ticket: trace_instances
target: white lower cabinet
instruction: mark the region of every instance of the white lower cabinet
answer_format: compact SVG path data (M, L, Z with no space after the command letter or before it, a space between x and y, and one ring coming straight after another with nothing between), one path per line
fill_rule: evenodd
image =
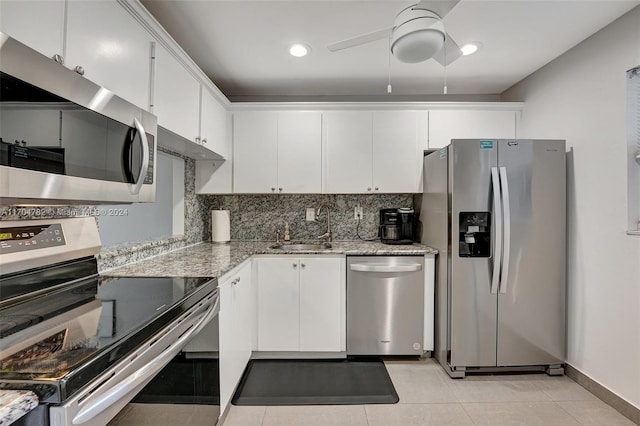
M263 258L256 259L258 328L257 351L331 352L341 352L346 350L345 257L318 256Z
M251 350L253 327L253 303L251 280L251 263L248 262L234 273L229 274L221 279L219 286L220 295L219 338L220 386L220 413L224 413L240 380L251 355Z

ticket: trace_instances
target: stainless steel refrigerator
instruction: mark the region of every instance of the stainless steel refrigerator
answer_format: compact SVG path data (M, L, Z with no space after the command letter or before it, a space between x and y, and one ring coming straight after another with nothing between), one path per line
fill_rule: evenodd
M440 150L426 155L424 162L424 191L421 204L422 242L439 250L436 273L435 357L452 377L463 377L471 371L516 370L544 370L551 374L562 374L565 359L566 229L566 179L565 140L479 140L461 139Z

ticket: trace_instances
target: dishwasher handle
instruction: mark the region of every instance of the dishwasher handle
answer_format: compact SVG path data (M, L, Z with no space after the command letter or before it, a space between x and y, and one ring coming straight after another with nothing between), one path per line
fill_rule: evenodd
M396 265L381 263L355 263L350 265L350 269L353 271L362 272L389 273L398 272L416 272L422 270L422 264L418 263L412 264L402 264Z
M73 425L78 425L87 422L129 393L139 385L155 375L172 359L176 356L188 341L211 321L219 311L219 298L216 297L205 312L197 316L192 322L192 326L181 336L153 359L121 382L115 385L95 401L82 408L72 421Z

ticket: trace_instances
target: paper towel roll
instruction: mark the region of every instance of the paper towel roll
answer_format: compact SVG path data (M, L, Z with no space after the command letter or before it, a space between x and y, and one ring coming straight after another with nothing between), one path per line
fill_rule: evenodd
M211 210L212 236L212 241L221 243L230 241L230 214L229 210Z

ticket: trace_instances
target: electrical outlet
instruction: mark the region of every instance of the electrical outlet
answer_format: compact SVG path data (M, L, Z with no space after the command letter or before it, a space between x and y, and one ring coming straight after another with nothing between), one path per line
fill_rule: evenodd
M307 208L306 211L306 221L315 221L315 212L314 208Z
M354 207L354 218L357 220L361 220L363 217L363 210L361 206L359 205L358 205Z

